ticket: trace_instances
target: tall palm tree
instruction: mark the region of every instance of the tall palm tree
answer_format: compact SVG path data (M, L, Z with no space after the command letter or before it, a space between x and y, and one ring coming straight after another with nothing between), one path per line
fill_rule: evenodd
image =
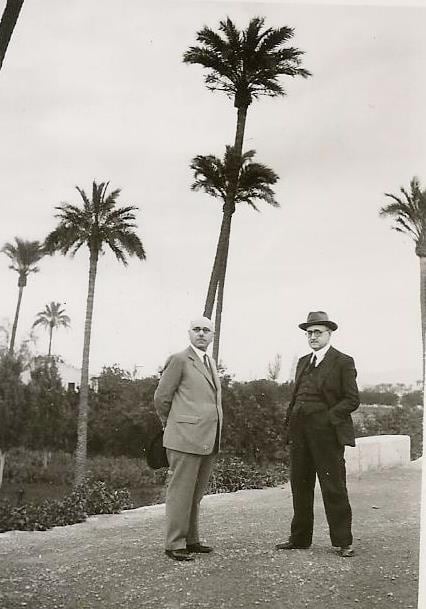
M79 485L84 481L87 456L87 431L90 345L96 277L99 257L107 248L111 249L118 261L127 266L127 256L135 256L141 260L146 258L143 245L135 230L135 206L117 207L117 200L121 189L112 190L107 194L109 182L97 184L93 181L91 200L81 188L76 187L83 201L82 208L66 202L56 207L58 211L55 215L60 221L56 228L46 237L45 244L46 250L50 253L58 252L74 256L83 244L89 249L89 271L82 364L79 404L78 433L76 455L75 484Z
M397 231L408 235L415 241L415 253L419 257L420 265L420 300L423 355L423 384L425 380L426 354L426 189L422 189L419 179L416 176L411 179L409 191L403 187L400 188L401 195L398 196L390 193L385 193L393 202L385 206L380 209L380 216L390 216L395 222L392 228Z
M285 91L279 81L280 76L300 76L307 78L311 73L300 66L303 52L287 45L295 33L292 28L285 26L276 29L264 27L264 18L254 17L245 30L240 31L229 18L219 22L219 34L206 26L197 33L197 40L201 45L190 47L184 54L183 59L184 63L197 64L208 70L204 80L209 90L223 92L232 99L237 110L237 121L233 148L234 162L225 205L224 215L206 300L204 314L211 319L219 279L226 269L227 258L232 215L235 210L235 195L237 190L238 170L242 153L247 111L253 100L263 96L275 97L285 95Z
M202 190L208 194L223 201L223 217L222 224L229 221L229 229L232 217L226 213L227 207L228 194L233 177L235 158L232 146L227 146L223 160L211 155L198 155L192 161L190 166L194 173L195 180L190 189L196 191ZM250 150L239 156L240 160L237 170L238 181L234 199L234 208L239 203L246 203L255 210L259 212L256 202L263 201L274 207L279 207L271 186L277 182L278 176L274 171L265 165L253 161L255 150ZM223 260L218 286L215 320L215 335L213 347L213 358L218 361L222 312L223 306L223 299L227 262L227 254ZM226 230L227 240L225 244L226 253L229 249L230 229ZM213 264L212 276L215 271Z
M42 246L39 241L28 241L15 237L15 244L9 242L4 245L1 251L7 255L12 262L9 266L10 269L15 270L18 274L18 298L9 347L9 353L12 354L14 349L17 328L20 310L24 287L26 287L28 275L39 271L37 264L45 254Z
M9 43L17 22L24 0L7 0L0 23L0 70L1 70L4 59Z
M70 323L70 319L68 315L65 314L65 311L62 307L61 303L55 302L52 301L50 304L46 304L44 310L37 313L36 320L33 324L33 329L37 324L49 329L49 338L48 357L51 357L51 351L53 330L60 327L69 327Z

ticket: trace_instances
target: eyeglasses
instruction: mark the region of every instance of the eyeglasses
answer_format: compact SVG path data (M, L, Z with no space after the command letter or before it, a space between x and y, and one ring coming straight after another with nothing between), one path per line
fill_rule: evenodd
M210 328L204 327L203 328L199 327L193 327L195 328L191 328L191 331L198 333L202 331L205 334L207 334L213 331Z
M330 332L327 330L315 330L309 331L310 330L306 331L306 336L311 337L318 338L322 334L326 332Z

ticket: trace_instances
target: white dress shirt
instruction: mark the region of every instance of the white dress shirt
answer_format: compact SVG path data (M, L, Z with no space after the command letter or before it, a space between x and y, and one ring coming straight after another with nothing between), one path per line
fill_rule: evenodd
M315 367L316 367L321 363L325 356L331 346L330 342L326 346L316 351L312 350L312 354L310 360L311 363L313 359L313 356L316 356L316 362Z
M206 351L204 351L196 347L192 344L191 343L191 347L200 359L204 366L204 357L206 354L209 362L210 365L210 359Z

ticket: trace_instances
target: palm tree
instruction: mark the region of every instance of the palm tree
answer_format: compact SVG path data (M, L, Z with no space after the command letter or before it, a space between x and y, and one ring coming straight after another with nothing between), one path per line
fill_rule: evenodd
M15 237L15 244L9 242L4 245L1 251L7 255L12 262L9 266L10 269L15 270L18 274L18 298L12 330L9 348L9 353L12 354L14 349L17 328L20 310L24 287L27 285L27 279L29 274L38 272L39 270L37 263L45 254L44 250L39 241L28 241Z
M197 33L197 40L201 45L191 47L184 54L183 59L184 63L197 64L208 70L204 80L208 89L214 91L222 91L233 100L237 113L237 122L233 148L234 162L225 204L224 215L206 300L204 314L211 318L220 275L224 273L227 258L232 215L235 210L235 197L237 189L238 169L240 167L246 120L248 108L253 101L261 96L277 97L285 95L285 90L279 82L279 77L284 75L308 77L311 73L300 67L302 51L286 45L293 36L295 30L286 26L276 29L264 27L264 18L254 17L250 22L246 30L240 31L229 18L219 22L219 34L206 26Z
M202 190L213 197L223 199L223 216L220 234L227 234L227 241L224 245L227 252L229 248L230 226L232 215L226 214L228 195L234 169L235 157L232 146L227 146L223 161L213 155L199 155L192 160L191 168L194 172L195 181L190 188L195 191ZM274 207L279 207L271 186L277 182L278 176L274 171L265 165L253 161L255 150L249 150L240 156L240 162L237 168L237 189L234 199L234 209L237 203L246 203L255 210L259 212L256 202L263 201ZM218 361L220 335L224 287L227 263L227 254L223 259L219 280L215 318L215 335L213 347L213 358ZM222 227L224 223L228 223L228 230L224 231ZM213 264L212 276L215 271Z
M75 485L81 484L85 476L87 453L87 431L90 345L96 276L99 256L109 247L119 262L127 265L127 256L135 256L143 261L146 256L142 242L135 232L135 206L117 207L117 200L121 189L111 190L107 196L108 182L98 184L94 181L92 187L92 196L90 200L82 188L76 187L83 201L82 207L66 203L56 207L58 213L54 215L60 220L56 228L46 237L45 244L46 250L50 253L58 252L74 256L83 244L89 249L89 271L82 364L79 404L78 432L76 456Z
M418 178L414 176L411 181L409 191L402 187L400 189L401 195L399 196L389 193L385 193L393 202L381 208L380 213L381 216L389 216L393 218L395 222L393 229L399 232L409 235L415 241L415 253L419 257L420 265L420 300L423 355L423 384L425 380L426 352L426 189L422 189Z
M44 310L37 313L37 318L32 327L39 325L49 329L49 340L48 357L51 357L51 351L53 331L56 328L61 327L69 327L70 323L70 319L68 315L65 314L65 311L62 307L61 303L51 301L51 303L46 305Z
M7 0L0 23L0 71L2 66L7 49L18 19L24 0Z

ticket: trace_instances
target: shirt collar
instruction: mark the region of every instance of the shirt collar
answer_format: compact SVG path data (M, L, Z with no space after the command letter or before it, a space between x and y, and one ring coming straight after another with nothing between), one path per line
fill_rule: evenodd
M316 357L316 366L318 366L320 362L321 363L325 356L331 346L330 342L326 346L316 351L312 350L310 361L312 361L314 354Z
M204 361L204 355L208 355L206 354L208 353L196 347L192 344L190 346L192 349L197 355L202 362Z

